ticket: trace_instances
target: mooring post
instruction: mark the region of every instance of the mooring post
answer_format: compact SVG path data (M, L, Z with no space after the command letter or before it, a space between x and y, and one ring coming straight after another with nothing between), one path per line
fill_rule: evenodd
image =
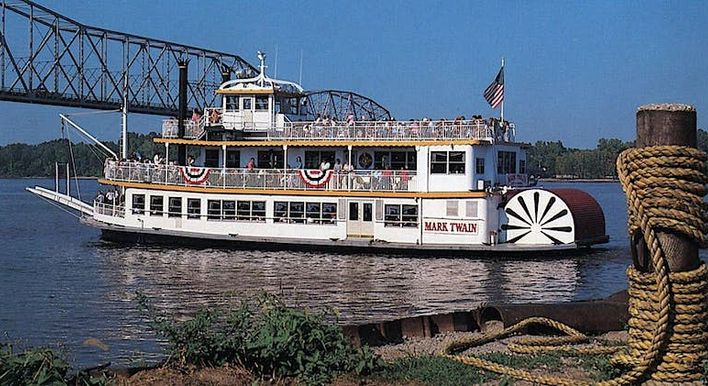
M697 126L696 111L693 106L682 104L650 104L639 107L636 116L637 139L636 148L665 145L673 145L697 147ZM671 272L681 272L693 270L699 266L698 243L684 235L658 231L657 236L668 262L668 267ZM639 271L648 272L651 266L649 254L640 231L632 237L632 248L635 259L635 266Z

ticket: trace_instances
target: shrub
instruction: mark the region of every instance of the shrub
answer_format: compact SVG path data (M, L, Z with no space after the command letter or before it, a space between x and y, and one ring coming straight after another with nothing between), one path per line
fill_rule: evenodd
M107 385L109 380L105 377L92 377L81 372L77 375L69 376L68 373L70 368L63 355L50 348L29 348L16 353L12 344L0 344L0 385L65 385L69 384L87 386Z
M190 321L178 322L156 312L142 294L138 294L139 305L148 316L150 327L160 336L166 338L168 345L168 362L179 365L220 366L226 364L242 365L262 377L296 377L309 384L320 384L328 382L337 374L348 373L365 374L377 368L381 361L367 348L355 348L347 341L340 328L325 321L325 314L307 312L287 307L278 299L270 295L260 295L253 304L245 302L233 309L201 309Z

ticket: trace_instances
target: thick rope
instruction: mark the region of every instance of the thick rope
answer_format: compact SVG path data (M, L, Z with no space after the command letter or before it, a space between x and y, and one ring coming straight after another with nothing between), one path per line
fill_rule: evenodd
M631 366L630 370L616 378L596 384L614 386L642 383L655 384L670 383L701 385L701 362L708 357L708 270L703 263L694 271L669 273L667 261L656 232L661 231L682 234L704 245L708 231L708 208L703 200L708 180L705 169L706 154L695 149L676 146L658 146L638 149L630 149L619 155L617 162L618 176L628 199L630 234L641 231L649 251L653 272L641 273L631 266L627 272L629 283L629 338L627 351L618 353L612 358L613 363ZM499 333L450 343L443 350L443 356L466 364L531 382L549 385L584 385L592 383L552 376L535 374L528 371L507 367L474 356L452 355L469 348L511 335L524 329L531 324L540 324L555 328L567 336L561 337L519 339L509 344L509 351L520 353L557 352L574 355L609 353L619 351L618 347L571 347L566 345L590 342L586 336L566 325L544 318L529 318Z

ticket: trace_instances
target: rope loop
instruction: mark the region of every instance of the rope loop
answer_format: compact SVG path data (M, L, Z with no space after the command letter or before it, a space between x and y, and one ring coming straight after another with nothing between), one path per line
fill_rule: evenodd
M681 234L701 244L705 244L708 231L708 207L703 199L707 192L706 153L690 147L672 146L649 147L629 149L620 154L617 160L618 177L627 196L630 234L641 231L649 251L653 272L643 273L630 266L627 271L629 283L628 347L572 347L568 344L586 344L592 342L587 336L564 324L545 318L529 318L492 335L488 335L451 342L443 349L442 356L483 369L535 383L549 385L587 385L591 383L532 373L528 371L503 366L477 357L460 355L466 349L515 334L534 324L552 327L565 335L560 337L534 338L522 338L507 344L511 352L525 354L553 352L569 355L613 354L612 363L630 368L622 376L596 384L606 386L617 386L641 383L652 384L664 384L701 385L702 361L708 359L708 268L702 262L696 270L670 273L663 248L657 237L657 231Z

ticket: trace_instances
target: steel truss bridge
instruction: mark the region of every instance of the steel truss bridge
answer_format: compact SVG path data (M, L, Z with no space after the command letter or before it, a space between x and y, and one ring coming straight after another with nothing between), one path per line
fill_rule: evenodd
M222 73L226 72L232 76L246 76L255 74L257 69L237 55L200 48L85 25L28 0L2 0L0 35L0 100L107 110L116 110L121 108L125 94L129 112L170 116L178 116L178 61L188 61L188 80L187 103L190 108L213 106L217 103L214 91L222 81ZM323 114L342 120L351 112L358 118L390 119L389 111L371 99L352 92L325 90L308 93L309 115Z

